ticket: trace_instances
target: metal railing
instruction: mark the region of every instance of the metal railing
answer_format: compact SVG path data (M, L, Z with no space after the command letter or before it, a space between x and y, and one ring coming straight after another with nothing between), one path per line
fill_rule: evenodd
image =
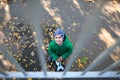
M76 72L72 72L68 71L66 75L63 76L63 72L49 72L45 73L48 75L44 75L44 72L26 72L27 75L25 76L23 73L19 72L6 72L7 76L5 75L1 75L0 73L0 78L120 78L120 74L119 73L118 75L116 71L111 71L107 72L104 74L100 75L100 72L98 71L92 71L85 73L87 74L82 75L83 72L80 71Z
M21 71L17 72L6 72L2 71L1 67L0 70L0 78L14 78L12 77L17 78L31 78L29 77L34 78L97 78L95 77L100 78L116 78L116 77L120 78L120 72L118 71L109 71L112 69L119 65L120 65L120 60L116 61L109 66L104 69L101 71L89 71L93 69L94 69L95 66L105 60L105 57L109 56L116 47L120 46L120 39L118 39L116 43L102 52L93 62L93 63L88 66L84 71L76 71L78 72L72 71L67 71L69 70L69 66L68 68L67 66L63 72L51 72L46 70L46 68L43 68L47 66L43 63L41 63L42 65L43 71L41 72L26 72L17 62L11 55L9 55L4 45L0 45L0 50L4 52L4 56L13 64L17 66L16 67ZM40 54L42 53L38 54L42 57L39 58L44 57L46 56L42 55ZM70 60L68 62L72 60L74 58L70 58ZM41 60L45 62L44 58L43 60L42 58Z
M96 16L98 16L99 12L100 11L95 9L97 8L93 9L93 11L96 12L92 14L94 15L89 16L86 22L90 22L85 24L87 25L84 26L90 26L90 28L88 27L87 29L83 29L83 33L79 36L78 37L81 42L78 41L77 43L81 43L78 45L82 45L80 46L75 48L75 50L74 49L73 53L70 58L67 65L66 66L65 70L62 72L53 72L47 71L47 69L45 63L46 63L44 54L41 47L42 46L41 44L42 40L41 36L42 36L40 32L38 32L42 29L38 29L41 27L34 27L34 30L32 30L36 32L36 34L35 38L38 42L37 49L38 52L39 62L41 62L42 67L42 71L40 72L27 72L23 69L21 65L20 66L12 55L9 55L9 52L7 50L5 45L4 44L0 44L0 49L4 54L4 55L10 62L16 66L19 70L18 72L6 72L1 69L1 66L0 69L0 78L118 78L116 77L120 78L120 71L109 71L112 69L116 67L120 64L120 60L116 61L101 71L92 71L90 70L94 69L97 64L99 64L105 60L105 57L109 56L112 52L117 46L120 46L120 39L117 40L115 44L103 51L93 62L94 63L92 63L83 71L70 71L68 70L72 67L71 66L76 59L79 54L77 54L76 50L77 51L78 51L82 49L84 45L88 42L89 39L87 38L90 38L92 33L90 33L94 31L92 30L97 30L98 28L96 26L99 22L98 17ZM98 22L98 23L94 24L94 26L92 26L92 25L96 19L97 17Z

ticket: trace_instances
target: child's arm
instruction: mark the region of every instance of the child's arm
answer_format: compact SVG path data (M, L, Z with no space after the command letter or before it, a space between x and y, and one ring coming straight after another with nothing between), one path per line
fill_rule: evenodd
M48 49L48 53L52 58L53 60L57 60L58 58L58 56L56 55L52 45L49 45Z
M73 50L73 46L71 45L69 45L65 53L63 53L62 58L65 59L69 57Z

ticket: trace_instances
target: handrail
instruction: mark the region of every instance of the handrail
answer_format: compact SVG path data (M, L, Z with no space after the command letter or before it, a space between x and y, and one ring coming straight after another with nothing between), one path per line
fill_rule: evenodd
M9 75L7 76L0 74L0 78L120 78L120 74L117 74L117 71L109 71L101 75L100 74L99 75L100 71L90 71L83 75L81 74L84 72L80 71L76 72L77 71L68 71L66 75L63 76L63 72L47 72L47 75L44 75L44 72L26 72L27 75L25 77L22 72L5 72Z

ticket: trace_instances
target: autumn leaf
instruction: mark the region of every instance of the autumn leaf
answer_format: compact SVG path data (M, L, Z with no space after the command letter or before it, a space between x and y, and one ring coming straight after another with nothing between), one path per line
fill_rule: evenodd
M81 57L81 62L84 64L86 64L88 60L88 57L83 57L82 59Z

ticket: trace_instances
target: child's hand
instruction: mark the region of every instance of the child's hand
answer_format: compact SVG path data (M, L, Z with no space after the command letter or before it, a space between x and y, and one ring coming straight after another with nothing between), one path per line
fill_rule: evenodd
M56 60L59 62L60 62L64 59L61 57L60 57Z

